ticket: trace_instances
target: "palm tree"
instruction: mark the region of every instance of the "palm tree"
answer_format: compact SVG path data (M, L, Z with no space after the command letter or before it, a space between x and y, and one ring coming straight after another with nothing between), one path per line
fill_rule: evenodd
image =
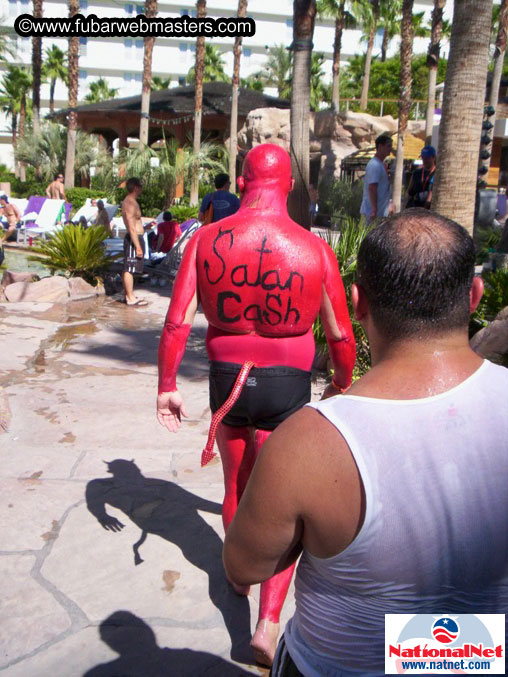
M230 129L230 144L229 171L230 181L234 191L236 186L236 169L237 147L238 108L238 92L240 80L240 69L241 47L242 39L239 35L235 40L233 52L234 52L234 60L232 82L231 126ZM241 19L245 18L247 13L247 4L248 0L238 0L237 18Z
M4 74L0 86L0 109L11 118L12 145L15 152L18 140L24 138L26 116L29 103L27 96L32 86L32 78L30 72L18 66L8 65L7 70ZM24 166L20 165L19 170L16 166L16 172L24 181Z
M438 65L440 56L440 42L443 26L443 11L447 0L434 0L434 6L432 14L431 39L429 44L427 58L427 64L429 68L428 83L425 140L427 145L431 145L435 103L435 97Z
M42 72L45 78L50 79L50 100L49 105L50 109L50 113L54 113L54 98L56 83L58 79L67 84L68 70L66 63L66 53L54 44L51 47L46 49L46 57L42 66Z
M368 36L367 50L365 59L365 63L360 104L360 109L364 111L367 107L369 87L370 73L374 41L380 14L380 7L379 0L354 0L353 8L355 16L363 26Z
M145 147L148 143L149 131L149 118L150 98L152 74L152 61L153 49L155 38L150 36L144 36L144 43L143 76L141 102L141 109L139 133L140 144ZM145 14L147 18L152 18L156 16L157 12L157 0L145 0Z
M224 68L225 64L221 51L215 46L209 43L205 45L204 61L203 82L219 81L224 82L229 81L229 78L225 72ZM188 83L195 83L195 65L189 69L186 79Z
M198 204L199 182L199 153L201 141L201 132L202 110L203 86L204 63L205 51L205 40L204 36L198 36L196 40L195 82L194 130L193 142L194 162L190 196L190 205ZM197 18L203 18L206 16L206 0L197 0Z
M329 100L329 87L326 86L323 81L324 73L323 67L325 62L324 54L312 52L311 61L310 88L310 106L311 110L315 111L319 110L321 103Z
M317 0L317 12L318 16L331 18L335 20L335 33L333 55L333 63L332 70L333 74L332 87L332 109L338 113L340 101L339 95L340 63L342 44L342 37L344 29L352 28L357 24L352 14L346 10L346 0Z
M508 23L508 0L502 0L498 14L498 28L493 59L494 63L493 75L490 88L489 105L496 111L498 104L499 92L507 43ZM484 148L491 152L486 165L490 167L492 156L492 145ZM496 112L488 119L495 126L496 117Z
M89 93L84 98L84 100L91 103L95 103L106 100L115 98L118 92L118 89L109 87L108 82L102 77L97 80L90 83L89 88Z
M39 36L32 36L32 63L33 85L32 99L33 111L33 127L35 132L38 132L40 127L40 96L41 78L42 56L42 38ZM42 18L43 14L43 0L33 0L33 16L36 18Z
M163 78L159 76L152 76L151 85L151 91L159 91L164 90L169 88L171 84L171 77Z
M463 0L455 3L450 46L444 92L438 156L433 192L432 209L442 215L456 220L472 234L473 228L478 162L482 124L493 0L484 0L480 4L475 0Z
M398 134L395 174L394 181L393 201L396 212L400 211L402 191L404 158L404 143L411 102L412 71L411 73L412 58L413 32L412 13L414 0L403 0L402 9L401 34L400 57L400 92L399 101Z
M390 41L396 36L400 34L401 28L400 17L402 6L402 0L383 0L380 7L380 25L383 29L383 34L381 50L381 61L385 62Z
M316 0L294 0L293 7L293 77L291 97L290 125L292 170L295 186L289 197L288 207L290 215L294 220L305 228L310 229L309 164L309 141L310 83L312 44L316 11Z
M77 125L77 114L75 109L77 105L78 93L79 44L79 36L74 36L69 38L68 43L68 101L69 108L65 172L65 187L70 188L74 187L74 171ZM69 18L79 13L80 9L79 0L68 0L69 14Z
M270 48L268 52L268 56L263 69L260 74L261 79L267 87L276 87L279 98L289 98L291 91L291 80L293 64L293 55L284 45L279 44Z
M9 28L5 25L6 19L5 17L0 17L0 62L6 63L9 57L15 57L15 50L10 38L10 32Z

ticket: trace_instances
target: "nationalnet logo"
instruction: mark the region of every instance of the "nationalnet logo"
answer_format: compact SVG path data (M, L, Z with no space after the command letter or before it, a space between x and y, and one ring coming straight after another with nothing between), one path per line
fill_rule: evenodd
M385 674L455 674L460 675L505 674L505 614L499 614L417 615L399 614L386 614L385 619Z

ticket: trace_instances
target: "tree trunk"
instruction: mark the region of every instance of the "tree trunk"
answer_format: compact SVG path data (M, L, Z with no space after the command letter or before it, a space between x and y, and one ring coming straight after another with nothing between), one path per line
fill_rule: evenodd
M381 62L385 62L386 60L389 41L388 31L386 27L385 27L383 32L383 36L381 50Z
M413 37L412 13L414 0L403 0L402 12L400 58L401 63L398 129L398 137L393 195L393 203L396 212L400 212L403 187L404 152L404 143L411 103L412 72L411 72Z
M231 115L230 138L229 174L232 190L236 191L236 170L237 148L238 107L238 93L240 78L240 70L241 48L242 38L236 36L234 46L234 59L232 83L232 94ZM238 5L237 16L242 19L246 17L248 0L239 0Z
M293 61L293 77L291 99L290 126L292 173L295 183L294 189L289 196L288 207L291 218L304 227L310 230L309 161L309 124L310 102L310 78L313 34L316 11L316 0L294 0L293 41L292 47L294 56Z
M54 113L54 98L56 83L56 78L51 78L50 87L50 114Z
M425 141L426 145L431 145L432 139L432 133L434 120L435 98L440 47L440 39L442 31L443 11L447 0L434 0L434 8L432 14L432 20L431 37L428 50L427 60L427 64L429 68L427 102L426 122Z
M77 114L75 109L77 105L78 91L79 61L79 37L74 36L69 38L68 57L68 104L69 108L65 174L65 188L70 188L74 187L75 179L75 155L77 128ZM80 9L79 0L69 0L69 18L79 13Z
M32 39L32 66L33 88L32 98L33 116L33 132L38 135L40 131L40 96L41 78L42 56L42 38L35 35ZM43 14L43 0L33 0L33 16L36 18L42 18Z
M191 184L190 199L190 205L194 205L198 204L199 194L199 156L201 137L202 108L203 88L204 59L205 51L205 37L199 36L196 41L195 83L194 135L193 142L194 161ZM203 18L206 16L206 0L197 0L197 18Z
M16 178L19 178L19 163L16 158L17 138L17 114L13 114L11 118L11 123L12 143L14 159L14 166L15 174Z
M149 119L150 97L152 77L152 57L155 37L144 37L143 79L141 101L141 109L139 133L140 146L147 146L149 137ZM156 16L157 12L157 0L145 0L145 14L147 18L152 18Z
M26 109L26 94L24 90L23 93L20 104L19 123L19 138L23 140L25 133ZM21 160L19 167L19 177L22 182L26 181L26 170L25 163Z
M371 29L369 34L368 45L366 55L362 88L360 103L360 110L366 110L368 101L369 86L372 55L376 30L379 17L379 0L372 0L372 13L373 15Z
M339 87L340 77L340 67L341 47L344 24L345 0L342 0L339 6L338 15L335 21L335 34L332 73L333 71L332 90L332 108L335 112L339 113L340 103Z
M463 0L455 3L444 95L439 145L432 203L433 210L460 223L472 234L473 228L479 152L482 124L493 0L484 0L480 3L475 0Z
M499 24L494 55L494 67L489 99L489 105L496 110L498 106L499 93L507 43L508 21L508 0L502 0L499 15ZM492 143L483 147L491 153L486 164L489 168L492 160ZM488 119L494 126L492 130L492 141L493 143L496 118L496 112Z

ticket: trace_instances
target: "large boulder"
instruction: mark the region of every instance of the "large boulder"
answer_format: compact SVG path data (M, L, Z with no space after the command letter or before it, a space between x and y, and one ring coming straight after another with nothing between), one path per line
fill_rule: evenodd
M477 354L486 359L489 359L497 363L508 361L508 307L503 309L489 325L478 332L473 336L470 342L471 347Z
M40 281L32 282L28 280L16 282L8 285L5 289L5 295L8 301L13 302L28 301L42 303L46 302L53 303L63 303L72 300L82 299L104 294L104 286L94 287L78 277L69 279L62 276L54 276L44 278Z
M6 287L11 284L19 282L34 282L40 279L38 275L34 273L30 272L20 272L16 271L6 270L3 275L1 283L1 287Z
M321 168L323 175L339 178L341 160L355 151L373 146L377 137L383 133L392 134L397 131L397 121L391 116L378 117L365 113L344 112L338 114L331 110L311 112L309 121L310 152L313 158L321 156ZM281 146L289 152L290 146L290 111L276 108L253 109L248 115L242 128L238 134L238 145L244 152L262 143L271 143Z

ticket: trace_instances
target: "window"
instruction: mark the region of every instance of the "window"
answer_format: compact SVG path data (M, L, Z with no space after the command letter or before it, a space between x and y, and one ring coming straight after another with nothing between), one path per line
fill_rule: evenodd
M185 86L186 84L186 80L185 76L180 76L178 79L178 85L181 86Z
M144 40L142 39L136 39L135 41L135 45L136 49L143 49L144 47Z
M21 0L21 6L24 7L28 6L30 4L30 0Z
M124 81L129 82L132 80L132 74L130 73L124 73Z
M180 52L186 52L188 47L187 43L181 43L180 42L179 47Z
M180 10L180 14L181 16L185 16L188 15L189 11L188 9L184 8Z
M243 55L246 57L250 57L252 53L251 48L243 48Z
M9 0L9 16L16 16L18 15L17 8L17 4L16 0Z
M293 20L291 19L286 19L286 26L288 29L292 29L293 27Z
M129 49L131 48L133 44L133 40L131 38L127 38L125 39L124 40L124 44L125 48Z
M195 53L196 51L196 47L195 43L192 43L189 47L189 48L192 53Z
M142 82L143 76L143 74L141 73L136 73L134 77L135 81Z
M79 55L82 56L86 56L87 54L87 38L85 37L80 37L79 40L79 46L80 44L79 51Z
M132 4L126 4L124 8L126 14L132 14L134 9Z
M88 8L88 0L80 0L80 9L83 10L87 10Z
M136 5L136 14L139 15L144 13L144 9L143 5Z
M81 80L85 80L87 77L87 71L85 70L79 70L79 79Z

